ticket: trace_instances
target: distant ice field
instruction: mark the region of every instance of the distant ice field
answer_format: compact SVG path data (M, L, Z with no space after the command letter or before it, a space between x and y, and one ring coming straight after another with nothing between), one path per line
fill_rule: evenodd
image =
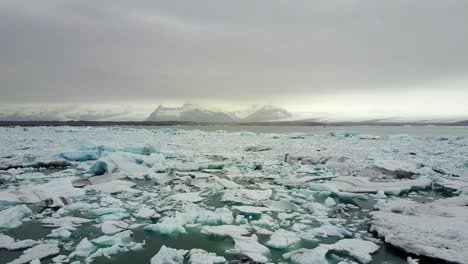
M312 263L468 263L468 163L468 127L408 126L295 127L281 126L216 126L118 127L0 127L0 263L20 264L25 263L168 263L291 263L295 264Z
M208 125L206 126L176 126L179 128L186 130L191 130L214 131L220 130L236 132L237 131L250 131L260 133L303 133L309 135L325 135L331 132L342 132L351 131L363 134L368 134L382 136L405 134L417 136L464 136L468 135L468 127L464 126L325 126L250 126L222 125ZM153 129L154 127L147 127Z

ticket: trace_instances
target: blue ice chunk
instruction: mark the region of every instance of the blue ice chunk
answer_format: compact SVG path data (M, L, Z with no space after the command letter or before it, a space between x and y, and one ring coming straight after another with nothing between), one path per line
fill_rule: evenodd
M99 157L98 152L94 151L72 151L68 152L62 152L59 156L67 160L72 161L82 161L97 160Z
M94 175L102 175L106 173L108 169L107 164L107 163L101 160L96 161L93 165L92 165L88 172Z
M344 137L355 137L356 135L356 133L351 131L347 131L344 133Z
M124 151L136 154L145 155L149 155L153 153L159 153L159 151L155 148L154 147L149 145L146 145L142 147L128 147L124 148Z

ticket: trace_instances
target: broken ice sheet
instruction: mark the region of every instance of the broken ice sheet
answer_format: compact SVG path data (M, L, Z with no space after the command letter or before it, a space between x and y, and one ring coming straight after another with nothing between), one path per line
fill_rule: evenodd
M440 139L442 135L423 137L407 135L378 137L359 132L350 138L299 134L295 140L287 135L251 132L212 132L197 130L138 128L131 127L53 128L42 127L23 130L0 128L0 212L16 206L26 206L33 212L10 223L22 224L16 228L0 228L9 249L29 249L43 243L58 241L61 252L56 261L69 259L69 263L90 261L102 257L111 257L110 262L119 261L128 251L140 248L142 252L130 253L147 264L158 250L147 245L162 245L164 241L176 241L165 245L177 251L184 248L183 260L195 262L202 258L207 261L246 259L276 263L294 262L303 256L306 262L314 257L337 263L363 263L375 254L367 250L360 253L353 247L361 242L338 242L345 239L358 239L383 245L375 233L368 232L366 222L372 217L373 228L388 243L401 244L410 252L428 256L451 256L464 264L463 252L456 245L463 246L463 235L447 229L466 230L466 224L457 220L463 209L458 200L448 199L442 207L437 201L445 196L461 197L467 190L467 137ZM194 235L208 239L199 245L205 251L183 247ZM113 236L130 231L140 238L143 233L149 244ZM387 255L406 263L406 255L399 258L392 253L381 249L374 263ZM40 224L48 230L38 233L27 231L30 225ZM426 226L441 226L437 236L428 235ZM395 195L409 201L390 208ZM98 153L97 160L85 161L87 153ZM445 226L432 224L432 219L443 219ZM69 162L57 155L68 152ZM423 215L413 207L428 208ZM402 231L395 235L389 229ZM408 239L421 236L417 241ZM427 244L444 246L435 248ZM18 234L20 228L27 230Z

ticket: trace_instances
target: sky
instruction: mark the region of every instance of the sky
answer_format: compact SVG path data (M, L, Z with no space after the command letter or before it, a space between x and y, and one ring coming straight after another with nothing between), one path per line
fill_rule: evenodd
M320 0L239 0L160 1L86 0L0 0L0 99L1 109L23 109L33 105L45 108L72 104L78 108L105 106L116 111L127 109L141 113L150 111L160 104L174 105L191 102L228 109L237 109L253 104L272 104L284 107L294 112L329 112L362 115L379 113L385 116L458 116L468 113L468 0Z

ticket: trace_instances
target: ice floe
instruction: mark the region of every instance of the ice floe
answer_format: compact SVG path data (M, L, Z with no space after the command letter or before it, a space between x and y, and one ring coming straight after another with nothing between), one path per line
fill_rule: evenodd
M387 202L384 207L379 211L372 213L371 230L376 232L380 236L384 238L386 242L411 253L419 255L427 256L452 262L463 263L468 262L468 252L465 250L468 246L468 196L462 196L438 200L425 204L405 199L393 199Z

